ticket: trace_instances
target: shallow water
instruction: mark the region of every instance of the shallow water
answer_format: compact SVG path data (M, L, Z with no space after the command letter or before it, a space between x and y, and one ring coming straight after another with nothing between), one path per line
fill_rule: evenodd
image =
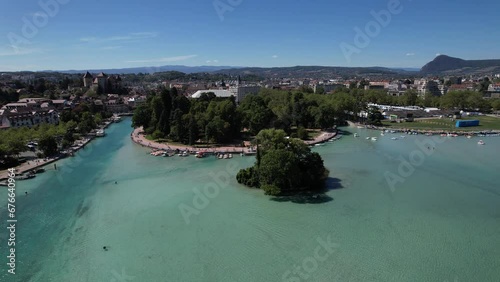
M353 128L347 130L360 133L360 138L345 136L340 140L313 149L321 154L331 172L329 198L318 204L271 200L260 191L246 188L236 183L234 170L252 165L253 158L236 156L231 160L217 160L213 157L203 159L150 157L147 149L132 143L130 139L130 119L108 128L106 137L94 141L75 157L57 162L57 172L49 164L48 171L32 180L19 182L17 188L17 269L14 277L5 270L7 232L0 232L2 263L1 281L500 281L500 187L496 177L499 170L500 138L487 138L485 146L476 145L479 139L453 138L430 139L425 136L411 136L398 140L389 139L402 134L381 136L379 132ZM413 170L398 172L402 157L410 162L410 156L414 156ZM6 204L1 204L1 230L6 230ZM420 148L415 141L433 140L434 145ZM3 188L0 192L0 203L7 203L7 191ZM396 176L397 181L391 187L386 175ZM323 246L328 239L333 243L327 252ZM366 140L366 136L379 136L378 142Z

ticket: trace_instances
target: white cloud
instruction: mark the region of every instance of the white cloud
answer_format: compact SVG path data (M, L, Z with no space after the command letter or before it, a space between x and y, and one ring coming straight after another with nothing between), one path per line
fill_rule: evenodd
M33 49L21 47L10 45L11 46L0 47L0 57L4 56L13 56L26 55L35 53L39 53L42 51L38 49Z
M95 37L84 37L79 39L81 40L79 41L86 42L96 41L98 39Z
M220 61L218 60L207 60L206 63L217 63Z
M101 50L114 50L122 48L124 46L104 46L106 47L102 47Z
M272 58L276 59L277 57L278 59L278 55L273 55Z
M407 53L406 56L415 56L415 53Z
M153 38L159 35L155 32L138 32L136 33L131 33L124 35L117 35L103 38L91 37L84 37L80 38L80 41L85 42L96 42L117 41L126 41L142 39Z
M136 60L126 61L128 63L164 63L173 62L182 61L190 59L197 57L197 55L188 55L184 56L167 57L155 59L140 60Z

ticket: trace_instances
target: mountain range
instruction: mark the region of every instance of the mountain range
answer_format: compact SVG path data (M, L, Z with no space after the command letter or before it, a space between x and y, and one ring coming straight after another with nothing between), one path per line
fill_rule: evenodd
M394 78L411 76L440 75L469 75L500 74L500 60L465 60L444 55L440 55L420 69L410 68L363 67L346 67L312 66L276 67L269 68L226 66L196 66L170 65L154 67L141 67L114 69L69 70L61 71L43 71L46 72L54 72L74 74L87 72L98 73L102 72L110 74L154 73L161 72L176 71L188 74L197 73L218 73L232 75L249 75L264 78L305 78L320 79L341 77L348 78L356 77L365 78L377 78L381 77L386 78L390 77Z

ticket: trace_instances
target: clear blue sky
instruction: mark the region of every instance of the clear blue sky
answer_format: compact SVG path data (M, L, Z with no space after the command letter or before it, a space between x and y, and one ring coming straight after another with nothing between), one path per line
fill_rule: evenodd
M439 54L445 54L466 59L481 59L500 58L500 3L496 0L471 1L433 0L401 0L398 14L392 14L390 22L373 35L365 46L355 44L356 27L364 29L369 22L375 20L370 11L387 10L390 2L396 0L318 0L314 1L254 0L153 0L149 1L43 0L39 1L58 3L58 10L49 16L37 0L26 0L20 1L0 0L0 70L52 70L114 68L167 65L180 65L197 66L202 65L259 66L263 67L305 65L350 66L420 67ZM357 48L348 61L340 46L344 43ZM219 12L214 8L214 3L218 5ZM36 30L30 29L31 24Z

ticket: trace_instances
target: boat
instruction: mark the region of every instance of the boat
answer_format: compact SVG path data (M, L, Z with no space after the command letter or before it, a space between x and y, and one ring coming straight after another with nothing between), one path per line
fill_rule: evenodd
M229 155L228 155L229 160L230 159L234 156L230 153Z
M195 156L197 157L195 158L204 158L205 156L203 152L197 152Z
M25 173L18 175L13 178L16 180L24 180L34 178L36 176L35 173L31 172L26 172L28 173Z
M467 138L470 139L473 137L469 135L468 134Z
M45 169L43 168L37 168L32 171L36 174L37 174L45 172Z
M377 137L371 137L372 142L373 141L377 141Z
M483 140L479 140L478 143L478 145L485 145L485 142Z
M162 155L166 152L161 150L155 150L157 151L152 151L150 154L150 155L155 156L164 156Z
M178 154L178 156L182 157L186 157L190 155L185 151L183 152Z
M359 134L358 133L354 133L354 137L359 137Z
M218 159L223 159L224 155L223 154L219 154L218 157Z
M104 137L105 135L104 129L100 129L96 132L96 136L99 137Z
M122 118L119 116L116 115L112 117L113 122L117 123L122 121Z
M398 138L396 137L392 137L391 140L398 140Z
M366 140L370 140L370 137L366 137Z
M171 152L170 153L165 151L162 155L164 157L170 157L175 156L175 153Z
M366 127L362 126L357 126L358 129L364 129Z

